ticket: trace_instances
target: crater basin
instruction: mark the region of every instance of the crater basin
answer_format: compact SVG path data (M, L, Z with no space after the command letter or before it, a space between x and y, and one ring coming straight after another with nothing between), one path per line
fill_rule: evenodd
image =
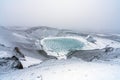
M50 55L54 56L58 58L62 58L66 56L70 51L80 50L84 45L85 44L81 41L74 38L62 37L56 37L54 38L46 38L41 40L41 43L44 49L48 54L49 55Z

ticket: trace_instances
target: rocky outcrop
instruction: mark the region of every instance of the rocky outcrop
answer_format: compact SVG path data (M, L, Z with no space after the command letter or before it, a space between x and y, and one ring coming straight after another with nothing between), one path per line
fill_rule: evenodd
M46 58L47 59L58 59L56 57L49 55L43 50L38 50L39 54L40 54Z
M22 53L18 47L15 47L14 50L16 56L19 57L25 58L24 54L22 54Z
M100 60L107 60L111 59L118 58L120 57L120 48L115 49L111 47L109 47L102 49L88 50L84 50L72 51L69 53L68 52L67 58L78 57L76 58L81 58L83 60L87 61Z
M14 56L10 58L0 58L0 69L23 69L23 66L17 57Z
M90 42L95 43L97 41L90 35L89 34L86 38L87 41Z

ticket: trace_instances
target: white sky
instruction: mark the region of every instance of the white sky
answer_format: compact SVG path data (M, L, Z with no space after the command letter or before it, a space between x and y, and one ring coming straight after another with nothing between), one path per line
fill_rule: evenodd
M0 0L0 25L5 26L48 26L61 28L72 29L80 31L85 31L106 32L114 32L119 33L120 29L120 1L118 0Z

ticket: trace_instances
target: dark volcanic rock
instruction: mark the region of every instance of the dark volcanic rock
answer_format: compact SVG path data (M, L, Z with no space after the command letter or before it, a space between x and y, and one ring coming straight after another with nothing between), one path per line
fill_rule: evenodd
M23 69L23 66L17 57L14 56L10 59L14 60L14 63L12 64L12 68Z
M88 50L84 50L72 51L69 53L68 52L67 58L78 57L76 58L81 58L81 59L86 61L99 60L107 60L111 59L118 58L120 57L120 49L119 48L117 49L113 49L112 47L109 47L102 49Z
M86 39L89 43L90 42L95 43L96 41L92 36L88 35Z
M16 56L19 56L25 58L24 54L22 54L22 53L18 47L16 47L15 46L14 51L16 54Z
M43 56L48 59L58 59L56 57L49 55L43 50L38 50L39 53Z
M88 61L92 61L94 59L98 59L103 56L104 52L105 54L104 50L101 50L98 49L94 50L82 50L74 51L70 52L67 56L69 58L75 57L80 58L83 60Z
M106 47L105 50L106 54L107 52L111 52L115 49L111 47Z
M10 58L0 58L0 68L3 69L23 69L23 66L17 57L14 56Z

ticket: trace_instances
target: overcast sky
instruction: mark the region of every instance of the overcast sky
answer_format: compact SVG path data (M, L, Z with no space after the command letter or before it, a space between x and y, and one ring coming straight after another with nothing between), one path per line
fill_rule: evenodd
M46 26L62 28L71 29L81 31L88 31L93 32L91 31L98 32L109 32L120 33L120 0L0 0L0 25L3 26Z

